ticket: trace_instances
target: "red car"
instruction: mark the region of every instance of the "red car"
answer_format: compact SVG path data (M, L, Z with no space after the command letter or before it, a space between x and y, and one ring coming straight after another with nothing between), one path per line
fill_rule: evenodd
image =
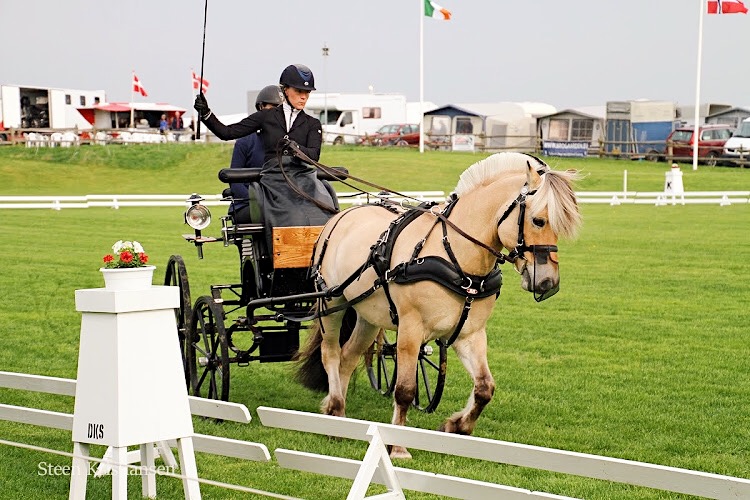
M700 137L698 145L698 155L701 162L711 166L716 166L723 153L724 144L732 135L733 128L729 125L719 124L713 125L704 125L699 128L700 133ZM672 146L672 155L675 160L689 161L693 156L694 132L694 127L681 127L674 130L667 138L667 147Z
M420 139L419 124L389 124L381 127L376 133L364 138L362 142L380 146L403 146L418 145Z

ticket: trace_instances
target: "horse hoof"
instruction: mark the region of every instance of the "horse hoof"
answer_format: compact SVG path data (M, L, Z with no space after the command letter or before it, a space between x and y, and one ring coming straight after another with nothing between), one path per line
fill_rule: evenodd
M403 447L393 446L389 455L391 459L412 459L412 455L410 453L407 449Z

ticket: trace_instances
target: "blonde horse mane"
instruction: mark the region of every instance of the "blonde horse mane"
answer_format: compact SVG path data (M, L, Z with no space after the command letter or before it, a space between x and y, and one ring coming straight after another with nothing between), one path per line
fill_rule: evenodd
M460 175L458 183L454 191L460 197L480 187L491 184L502 175L516 172L520 173L526 171L528 163L543 171L542 182L535 195L529 197L527 203L530 216L534 217L546 208L548 221L553 231L562 238L575 238L582 221L572 183L581 177L576 170L558 171L552 170L544 162L527 154L512 152L504 152L492 155L471 165Z

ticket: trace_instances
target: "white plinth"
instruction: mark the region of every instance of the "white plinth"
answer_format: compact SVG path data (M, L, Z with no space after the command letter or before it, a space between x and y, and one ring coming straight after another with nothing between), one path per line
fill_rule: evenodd
M179 305L179 288L155 286L144 290L128 291L111 291L104 289L76 290L76 309L82 312L79 358L72 437L74 442L105 445L117 448L193 436L193 429L179 348L174 311Z

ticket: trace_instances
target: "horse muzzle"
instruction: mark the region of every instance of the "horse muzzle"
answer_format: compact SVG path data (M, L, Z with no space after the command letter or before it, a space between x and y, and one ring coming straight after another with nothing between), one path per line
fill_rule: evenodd
M551 258L550 252L557 252L557 246L551 245L533 245L526 248L534 255L533 263L530 265L529 261L524 259L523 268L519 271L522 277L522 288L527 291L533 292L535 301L540 302L556 294L559 290L559 275L557 261Z

